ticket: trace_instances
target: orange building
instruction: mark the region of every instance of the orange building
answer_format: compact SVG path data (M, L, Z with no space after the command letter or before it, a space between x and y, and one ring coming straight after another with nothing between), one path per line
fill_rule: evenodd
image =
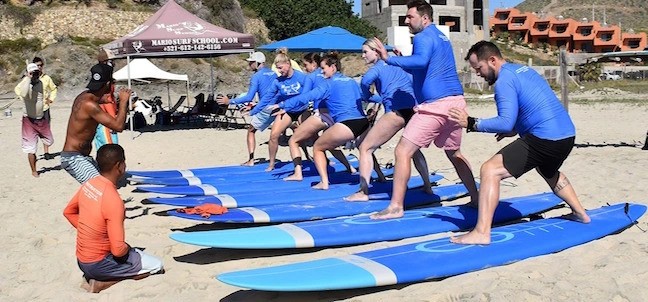
M497 35L503 32L509 32L511 39L520 39L524 42L539 45L544 43L556 47L565 47L568 51L577 52L601 52L642 50L648 46L648 41L646 33L636 33L632 32L622 33L620 27L616 25L602 25L598 22L585 19L577 21L570 18L537 16L535 13L521 12L516 8L495 9L494 15L490 19L491 34Z

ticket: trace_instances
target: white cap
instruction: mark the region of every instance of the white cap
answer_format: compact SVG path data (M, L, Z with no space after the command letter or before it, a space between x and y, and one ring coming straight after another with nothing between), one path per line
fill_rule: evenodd
M254 53L250 53L250 55L248 59L245 60L252 62L265 63L266 59L265 55L261 52L252 52Z
M27 71L28 73L31 72L38 70L39 70L39 68L37 64L33 63L29 63L27 66Z

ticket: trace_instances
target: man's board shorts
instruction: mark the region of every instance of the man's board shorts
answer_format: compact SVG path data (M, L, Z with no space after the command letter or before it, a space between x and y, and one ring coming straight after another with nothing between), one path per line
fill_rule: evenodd
M49 108L43 111L43 118L47 120L48 122L52 122L51 121L50 109Z
M44 118L38 119L33 119L23 115L22 124L22 148L23 152L28 153L36 153L38 144L38 139L41 138L44 144L50 147L54 142L52 133L50 127L49 121Z
M125 263L120 263L115 260L112 254L108 254L104 259L93 263L84 263L77 261L79 267L84 274L86 280L92 279L100 281L109 281L132 277L146 273L155 274L159 272L164 268L161 260L140 250L135 248L131 248L128 253L128 258Z
M367 118L363 116L363 118L347 120L340 122L342 124L348 127L352 132L353 133L354 137L358 137L363 133L369 128L369 122Z
M518 178L532 169L537 168L539 172L543 177L548 178L554 177L563 163L570 153L574 145L575 137L571 137L555 141L539 138L531 134L526 134L503 148L497 153L502 155L503 159L503 165L512 176Z
M251 124L253 128L259 131L263 131L269 127L271 125L275 118L275 116L272 116L272 111L271 109L270 111L269 106L262 110L258 113L252 116L250 124Z
M93 144L96 151L102 146L106 144L118 144L118 134L112 130L108 128L103 125L99 124L97 128L95 136L93 140Z
M433 142L439 148L446 150L457 150L461 147L462 129L458 123L450 120L448 115L449 109L455 107L464 109L466 105L464 95L459 96L450 96L430 102L423 103L414 107L414 113L404 130L402 136L419 147L428 147Z
M61 167L64 169L74 178L80 183L82 184L94 177L99 176L98 165L96 161L90 156L83 155L77 152L61 151Z

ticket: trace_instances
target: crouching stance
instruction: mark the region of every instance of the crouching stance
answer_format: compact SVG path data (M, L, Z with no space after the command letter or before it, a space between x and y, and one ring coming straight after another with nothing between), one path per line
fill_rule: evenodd
M77 230L76 256L79 267L84 274L84 280L82 287L90 292L96 293L111 286L124 279L142 279L150 275L164 272L161 260L129 245L125 241L125 232L124 228L125 210L124 204L116 188L117 181L124 175L126 168L124 151L121 146L114 144L108 144L101 147L97 153L97 159L100 175L91 179L82 185L64 210L64 215L67 219Z
M573 219L587 224L590 220L566 176L558 170L573 148L575 137L575 128L570 117L555 95L548 84L539 74L529 67L506 62L495 44L482 40L471 47L466 58L474 70L490 84L494 86L498 116L487 119L478 119L468 116L463 108L450 108L449 117L470 131L496 133L496 141L519 134L519 138L505 147L483 164L480 171L481 186L479 192L478 219L475 229L465 235L451 238L452 242L466 244L489 244L493 215L499 201L500 181L511 176L518 178L532 169L536 169L555 193L571 207Z

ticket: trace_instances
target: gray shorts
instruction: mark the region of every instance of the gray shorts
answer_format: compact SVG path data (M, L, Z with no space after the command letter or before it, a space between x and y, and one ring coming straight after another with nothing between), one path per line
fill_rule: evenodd
M147 254L140 250L132 247L129 251L128 258L125 263L120 263L115 260L112 254L108 254L105 258L97 262L91 263L84 263L77 261L79 267L87 280L92 279L100 281L107 281L123 279L147 273L154 274L160 272L163 267L161 260L156 257Z
M271 111L268 106L258 113L252 116L250 124L257 130L259 131L263 131L269 127L271 125L275 118L275 116L272 116Z
M62 151L61 154L61 167L65 170L80 183L82 184L91 179L99 175L98 166L97 162L90 156L83 155L77 152Z

